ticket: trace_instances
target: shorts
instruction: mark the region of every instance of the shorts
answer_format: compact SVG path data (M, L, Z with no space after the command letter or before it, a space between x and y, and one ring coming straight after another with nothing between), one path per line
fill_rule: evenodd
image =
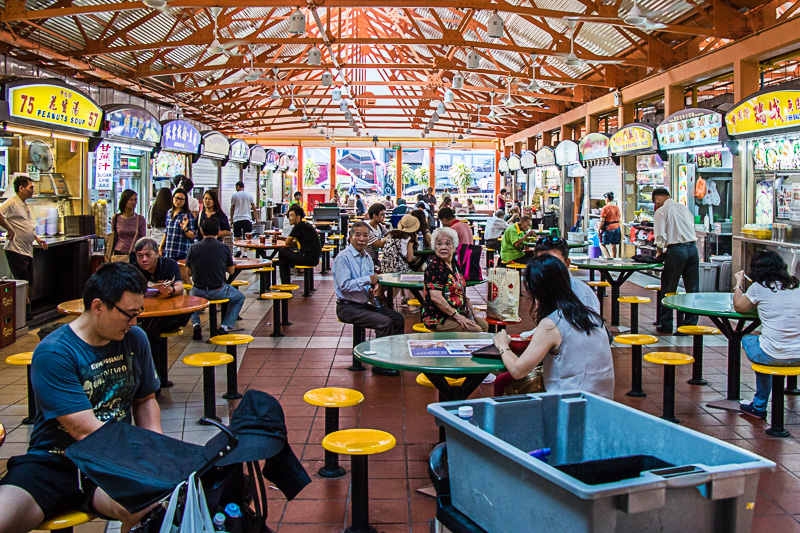
M8 250L5 251L8 264L14 279L21 280L25 280L31 283L33 276L33 270L32 257Z
M233 228L234 236L238 238L244 238L246 232L247 233L252 232L252 222L249 220L241 220L233 222Z
M602 245L619 245L621 241L621 232L620 227L616 229L603 231L602 240Z
M7 465L8 471L4 478L0 481L0 485L12 485L22 489L29 493L43 511L46 520L66 512L76 510L97 515L91 504L97 485L82 474L74 463L66 458L45 456L29 453L9 458Z

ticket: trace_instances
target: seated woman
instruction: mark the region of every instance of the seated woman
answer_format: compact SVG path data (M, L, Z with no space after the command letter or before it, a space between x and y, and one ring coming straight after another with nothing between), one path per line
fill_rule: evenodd
M484 319L476 317L466 293L466 282L463 276L457 269L454 260L454 253L458 246L458 236L455 230L445 227L440 227L434 231L432 238L435 254L429 261L424 276L422 320L426 327L437 332L446 331L459 331L482 332L488 331L488 324Z
M383 248L383 256L381 261L382 273L410 273L415 271L414 266L415 259L414 252L417 242L415 233L419 228L419 221L413 215L404 215L398 224L398 229L390 231L386 238ZM401 289L401 307L408 307L408 297L405 289Z
M614 392L614 372L609 340L599 315L582 304L571 288L569 272L565 264L552 255L544 254L534 258L526 266L524 279L532 299L531 314L536 327L528 346L519 358L509 349L510 337L505 331L499 332L494 339L508 373L498 377L494 387L502 391L512 379L520 379L528 375L542 361L544 388L549 392L576 390L588 392L611 399Z
M736 284L733 301L735 311L741 313L756 307L762 328L761 336L749 335L743 338L742 345L749 360L754 363L773 366L800 366L800 291L798 278L788 273L787 266L779 254L773 251L759 251L750 260L750 276L752 283L745 293L743 290L745 274L742 270L735 274ZM762 419L766 418L766 408L772 389L771 375L756 373L756 391L752 403L740 405L741 412Z
M420 223L418 234L423 237L423 249L431 249L431 232L426 212L420 209L416 209L411 211L410 215L415 217Z

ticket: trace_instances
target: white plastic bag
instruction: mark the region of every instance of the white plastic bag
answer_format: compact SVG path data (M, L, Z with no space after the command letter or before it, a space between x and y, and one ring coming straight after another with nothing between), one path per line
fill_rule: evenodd
M161 526L160 533L214 533L213 523L209 512L200 480L195 478L195 473L192 473L187 482L182 483L173 491ZM186 496L181 521L176 527L173 523L178 509L181 489L186 484Z
M501 268L489 268L487 276L487 285L488 289L487 302L487 318L508 322L519 322L520 282L520 276L518 270Z

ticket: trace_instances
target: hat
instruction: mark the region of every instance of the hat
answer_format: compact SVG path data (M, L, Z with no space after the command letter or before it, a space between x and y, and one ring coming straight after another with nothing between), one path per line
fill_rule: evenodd
M411 215L404 215L399 222L397 228L399 230L410 233L416 232L419 228L420 224L419 220L415 217Z
M255 390L248 390L234 412L230 423L229 428L239 439L237 447L227 456L217 463L221 466L270 458L282 450L288 441L283 410L279 402L273 397L263 392Z

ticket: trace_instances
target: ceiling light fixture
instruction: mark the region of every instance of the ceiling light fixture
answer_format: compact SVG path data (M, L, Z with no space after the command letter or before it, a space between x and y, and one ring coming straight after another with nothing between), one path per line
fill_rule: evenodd
M294 112L298 109L295 105L294 99L294 95L293 91L294 87L293 85L290 86L291 96L291 101L289 106L288 109L290 112Z
M333 76L331 72L330 71L326 71L322 74L321 81L322 85L325 86L331 86L333 81Z
M332 94L332 99L333 101L337 101L341 100L342 93L341 89L337 87L333 89Z
M345 100L341 100L339 106L340 111L345 112L348 110L348 105L346 101Z
M303 13L298 7L292 14L289 19L289 32L292 34L301 34L305 33L306 17Z
M478 69L480 66L480 61L481 57L479 53L473 49L470 49L467 54L467 59L466 64L468 69Z
M464 80L463 76L459 73L458 73L453 77L452 84L452 89L459 90L463 88L464 84Z
M317 66L321 64L321 50L315 45L309 50L307 64L311 66Z
M448 89L447 89L444 94L444 103L450 104L454 102L455 95L452 90Z
M503 29L504 23L503 19L499 16L496 10L489 18L487 22L487 35L491 38L498 38L498 39L503 37Z
M446 111L445 103L439 102L436 109L436 113L439 115L443 115Z

